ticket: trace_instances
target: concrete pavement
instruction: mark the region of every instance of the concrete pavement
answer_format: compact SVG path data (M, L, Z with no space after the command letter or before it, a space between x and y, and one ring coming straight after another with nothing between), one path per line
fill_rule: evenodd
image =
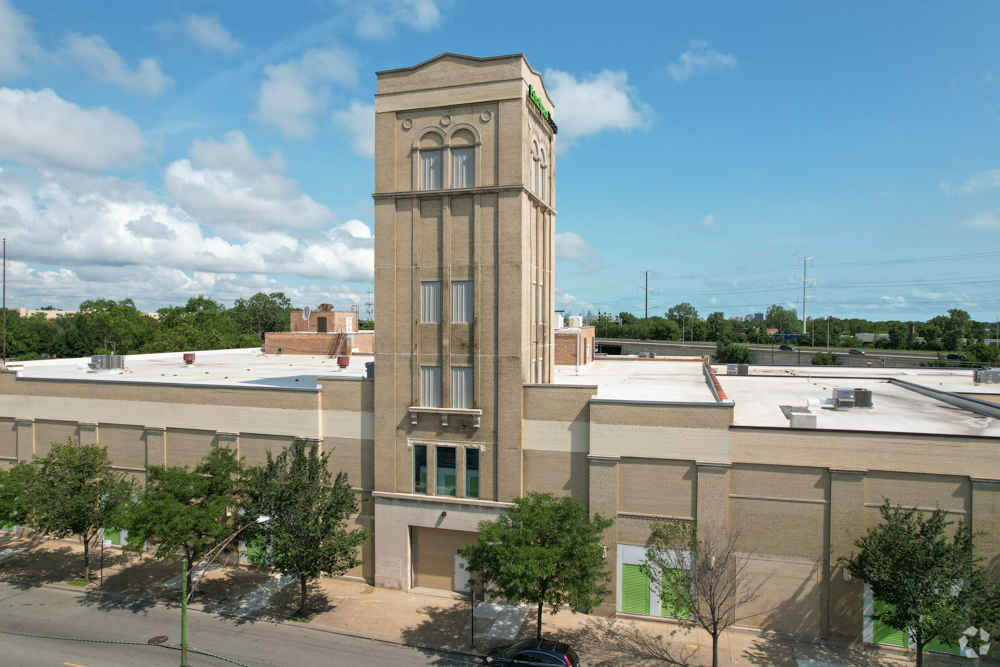
M313 639L307 645L317 650L338 635L367 639L368 645L426 647L420 655L433 662L395 662L391 664L450 664L466 661L471 654L482 655L494 646L535 636L534 614L481 606L473 618L468 598L445 592L417 589L407 592L377 589L361 582L328 577L312 582L308 590L310 608L318 614L307 624L287 620L298 607L297 582L276 578L263 568L249 567L214 569L198 585L199 627L227 628L217 644L253 661L245 664L295 664L285 651L271 652L260 643L302 643L302 636L328 636L332 639ZM178 624L177 591L160 585L178 574L179 563L126 557L116 549L106 550L103 587L77 580L82 569L82 548L75 542L14 539L9 533L0 533L0 549L19 549L0 563L0 584L14 595L49 590L76 595L85 630L138 626L128 636L142 643L154 635L172 634L151 628ZM543 634L573 644L588 667L667 664L704 665L711 664L711 640L702 631L682 631L673 623L639 617L606 619L563 611L543 616ZM719 645L722 666L829 667L891 667L914 664L912 655L872 649L851 649L765 636L754 632L728 631ZM0 603L0 630L8 630L15 621L24 629L52 626L52 618L21 607L12 600ZM968 660L934 654L925 661L928 667L971 664ZM470 630L475 629L476 650L470 650ZM137 664L126 657L120 664ZM107 616L93 616L94 611L106 612ZM366 661L343 664L377 664ZM197 646L196 632L190 641Z

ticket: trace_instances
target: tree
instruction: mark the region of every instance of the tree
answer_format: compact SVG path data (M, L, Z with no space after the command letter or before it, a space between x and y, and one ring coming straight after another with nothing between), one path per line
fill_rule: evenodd
M926 517L924 512L892 505L886 498L880 510L883 522L869 529L867 535L855 541L858 553L838 560L849 572L869 585L874 598L884 604L873 612L872 618L899 630L909 630L915 641L918 667L923 667L923 648L936 637L948 644L957 644L967 626L995 628L1000 619L997 615L996 593L973 550L973 535L962 522L947 522L945 512L938 507ZM983 617L986 611L992 618Z
M735 343L724 340L717 341L716 353L714 359L716 363L742 363L749 364L753 363L753 355L752 351Z
M611 577L604 560L603 534L614 522L599 515L589 518L586 507L571 497L556 498L550 494L530 493L527 497L517 498L507 514L479 524L479 534L475 543L461 549L461 555L467 559L471 586L484 586L495 596L513 602L537 605L537 638L541 638L543 607L548 604L553 615L566 603L575 609L591 609L611 594L607 584Z
M291 302L282 292L276 292L269 294L259 292L248 299L236 299L233 308L228 311L230 316L236 324L240 333L252 333L257 335L260 341L264 340L264 333L275 331L286 331L290 328L289 313Z
M691 323L698 320L698 313L694 306L687 302L683 302L670 308L665 315L666 318L675 321L680 326L683 324L687 331L691 331Z
M649 568L652 589L660 595L661 600L672 604L681 626L686 628L701 627L711 635L713 644L713 667L718 667L718 638L726 628L760 612L748 613L745 608L761 597L761 589L768 579L753 576L748 572L749 556L738 547L738 535L715 527L700 532L693 522L670 520L657 520L654 524L643 565Z
M296 439L293 444L275 457L268 450L265 464L248 470L244 512L246 516L266 515L272 518L267 524L250 528L259 539L266 530L273 568L285 574L296 574L300 580L301 600L298 614L304 616L307 612L307 580L322 575L341 575L362 562L358 557L358 550L368 537L364 529L349 530L345 524L358 509L358 501L349 483L347 473L341 471L332 483L327 453L320 454L317 447L309 447L303 439Z
M768 307L765 317L765 327L778 329L778 333L798 333L802 331L801 321L796 316L794 312L776 304Z
M139 311L131 299L125 299L117 302L105 299L83 301L80 305L80 312L74 320L74 326L83 342L86 350L83 354L105 354L109 353L126 354L138 352L146 340L151 336L157 325L155 320Z
M0 468L0 526L14 526L26 520L27 500L23 490L27 486L30 475L34 472L31 464L27 462L20 462L5 470Z
M90 581L90 546L96 537L131 500L136 486L123 472L114 470L106 448L95 445L81 445L69 439L66 443L52 443L50 451L42 458L34 458L29 467L20 471L18 509L18 520L39 533L59 538L78 535L84 546L84 581Z
M192 565L232 532L232 527L226 520L230 510L238 505L237 487L242 471L242 462L231 449L221 447L210 451L192 472L186 467L147 466L147 489L124 515L123 523L129 534L129 541L124 550L142 553L145 542L156 546L155 557L172 559L180 550ZM193 572L188 570L189 590Z
M709 339L716 341L720 340L731 331L732 323L724 317L724 312L717 311L710 314L706 319L706 324L710 330Z
M843 365L842 360L834 353L817 352L813 356L811 362L812 365Z

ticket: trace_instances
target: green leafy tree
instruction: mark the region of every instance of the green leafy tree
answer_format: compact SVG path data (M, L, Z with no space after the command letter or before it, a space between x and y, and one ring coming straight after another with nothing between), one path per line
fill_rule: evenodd
M328 466L329 453L318 453L318 447L308 447L304 440L296 439L290 448L284 450L275 457L268 450L265 464L247 470L246 496L244 511L246 516L266 515L272 519L265 524L251 528L259 539L266 530L273 568L285 574L295 574L299 577L301 597L299 615L307 614L307 582L321 575L342 575L362 562L358 557L359 549L368 537L364 529L349 529L347 523L352 515L358 511L358 501L345 472L339 472L334 481Z
M281 292L276 292L269 294L259 292L248 299L236 299L233 308L228 311L230 316L236 324L239 332L244 333L252 333L258 336L259 342L263 342L265 333L276 331L288 331L290 327L289 313L291 308L291 301Z
M116 301L105 299L83 301L80 305L80 313L74 318L74 327L83 349L82 354L105 354L109 353L128 354L138 352L142 346L152 335L157 325L156 320L140 312L131 299Z
M843 365L842 360L834 353L817 352L813 356L811 361L812 365Z
M172 559L181 551L192 565L229 535L233 530L227 518L232 508L238 506L238 485L243 471L241 459L237 458L234 450L222 447L210 451L192 471L186 466L147 466L147 486L137 502L130 505L121 522L128 531L130 539L124 550L142 553L145 543L155 546L155 557ZM189 591L192 573L189 569L188 576Z
M34 469L29 462L19 462L7 469L0 469L0 526L6 527L20 524L26 519L27 501L24 491L30 484Z
M777 328L779 333L800 333L802 329L801 321L796 316L794 312L776 304L768 307L765 317L765 324L766 328Z
M978 342L967 346L963 350L963 354L967 360L977 364L986 365L996 365L1000 364L1000 347L995 343L988 345Z
M723 340L717 342L716 352L713 359L717 363L742 363L749 364L753 363L753 355L752 351L733 342Z
M731 331L732 325L731 321L725 318L724 313L719 310L710 314L706 319L706 324L710 332L708 338L710 340L717 341L722 339Z
M853 575L869 585L874 598L886 604L872 613L872 618L898 630L912 632L916 646L918 667L923 667L923 648L936 638L951 645L958 644L965 628L971 625L995 628L1000 618L996 617L996 592L980 564L982 560L974 555L973 535L962 522L946 521L946 513L939 508L925 516L924 512L892 505L887 498L879 510L883 521L869 529L867 535L854 542L859 552L838 560Z
M228 315L224 305L201 295L189 299L185 306L170 306L159 310L159 327L155 335L142 349L142 353L172 352L198 350L228 349L257 346L261 343L255 333L240 333L234 320Z
M374 319L370 320L366 320L359 322L358 329L359 331L370 330L374 330L375 326L374 325Z
M761 612L757 609L751 613L746 609L761 597L761 590L768 578L753 576L749 571L749 553L739 548L739 535L713 527L700 532L692 521L657 520L654 524L643 564L649 571L651 588L659 594L662 604L671 610L683 628L700 627L710 634L713 644L713 667L718 667L718 639L726 628Z
M603 534L614 522L597 515L590 519L585 505L570 497L556 498L550 494L531 493L526 497L516 499L506 515L479 524L479 534L475 543L461 549L461 555L467 559L471 586L484 586L495 596L516 603L528 603L537 606L537 638L541 638L543 607L548 604L553 615L566 603L577 609L591 609L611 594L607 584L611 577L604 560Z
M102 528L113 522L115 516L131 501L135 488L133 481L123 472L115 470L105 448L97 445L80 445L70 439L67 443L52 443L50 450L44 457L34 458L27 468L21 470L19 483L15 486L21 496L18 500L18 522L27 525L40 534L63 538L75 535L79 536L84 548L84 581L90 581L90 547Z
M888 333L889 335L888 343L891 349L901 350L910 348L912 344L911 330L909 326L902 322L895 322L890 324Z
M691 332L692 323L698 321L698 313L695 307L689 303L683 302L672 307L666 312L665 317L677 323L678 327L683 326L687 332Z

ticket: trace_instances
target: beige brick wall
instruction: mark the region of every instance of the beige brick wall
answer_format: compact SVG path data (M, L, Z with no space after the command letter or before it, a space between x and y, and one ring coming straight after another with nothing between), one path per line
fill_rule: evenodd
M248 466L258 465L266 462L266 452L269 451L275 456L292 445L295 436L280 436L265 434L241 433L239 437L239 455L244 459L244 463Z
M524 454L525 468L525 492L550 493L558 497L569 495L585 505L588 505L589 483L589 463L586 452L570 452L532 451L526 450Z
M619 476L628 482L619 487L618 512L678 518L693 519L695 514L697 469L693 461L684 461L626 458L620 460Z
M612 425L670 427L706 429L728 429L730 422L731 406L708 403L701 405L642 404L625 402L595 401L591 407L592 423Z
M265 333L265 353L273 355L281 354L288 355L323 355L333 357L343 355L361 354L368 355L373 354L374 331L349 333L311 333L305 334L282 332Z
M568 422L577 420L590 421L590 398L597 394L597 386L575 387L577 386L549 385L540 386L524 386L523 416L524 420L552 421Z
M115 424L101 424L98 428L98 445L107 448L108 455L114 462L116 466L135 469L144 469L147 463L146 440L146 431L144 427L135 425Z
M10 417L0 417L0 460L17 458L17 430L14 418Z
M36 419L34 426L34 454L39 457L47 455L53 443L65 444L70 439L75 442L79 440L78 426L76 422L66 422L42 419Z
M341 471L348 472L352 487L370 490L374 488L374 442L370 440L339 438L325 438L323 444L323 450L329 454L328 466L334 475Z

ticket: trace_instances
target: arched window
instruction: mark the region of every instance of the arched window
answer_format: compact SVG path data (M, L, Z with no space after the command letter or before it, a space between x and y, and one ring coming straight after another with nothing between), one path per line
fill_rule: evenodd
M539 167L539 185L537 193L539 197L542 201L547 201L547 196L548 168L545 149L543 147L540 151L538 163Z
M446 188L470 188L479 186L480 140L479 134L473 126L462 123L453 127L448 135L438 127L427 127L414 141L412 149L413 165L413 185L415 190L440 190Z
M530 174L530 191L537 194L538 184L538 177L539 151L537 141L532 140L532 143L529 168Z

